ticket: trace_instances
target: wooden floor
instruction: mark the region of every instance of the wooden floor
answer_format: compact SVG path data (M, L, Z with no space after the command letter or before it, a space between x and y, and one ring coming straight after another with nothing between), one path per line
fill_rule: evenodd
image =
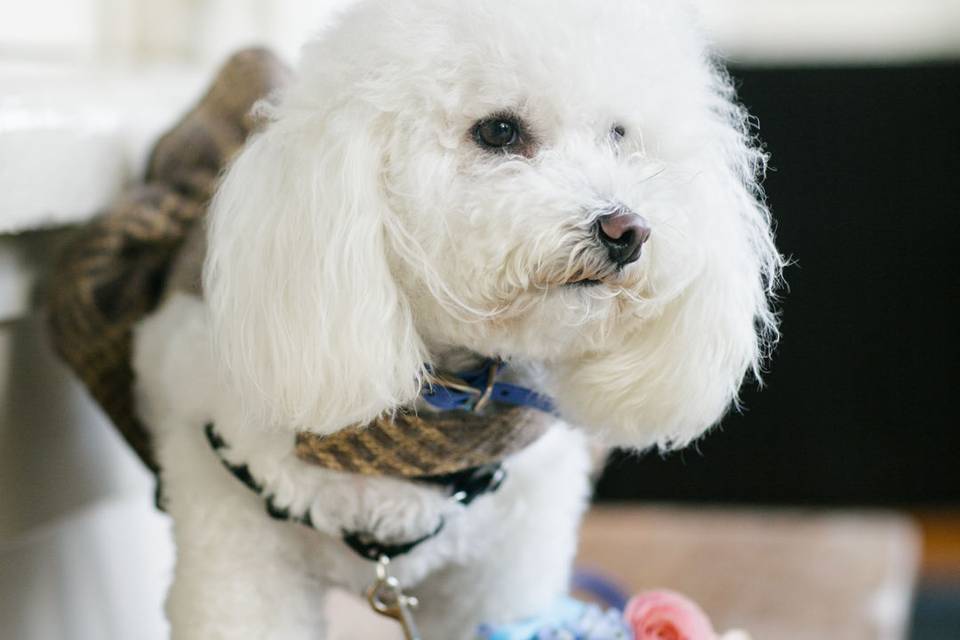
M905 637L913 582L921 555L921 531L911 514L896 511L733 508L698 506L617 505L606 504L593 507L582 527L578 566L612 580L630 593L665 588L683 592L701 605L720 629L747 628L754 637L769 640L808 640L812 638L855 640Z
M923 547L921 577L925 579L941 580L943 579L960 580L960 509L955 508L947 510L926 510L912 513L918 523L922 532Z

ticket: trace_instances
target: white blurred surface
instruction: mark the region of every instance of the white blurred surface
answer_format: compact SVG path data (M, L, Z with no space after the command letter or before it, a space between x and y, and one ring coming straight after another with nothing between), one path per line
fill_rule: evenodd
M5 640L85 640L123 638L165 638L160 602L171 571L171 546L166 518L152 510L153 480L63 365L51 353L42 318L28 307L16 318L0 322L0 636ZM43 247L42 238L30 238L32 248Z
M97 22L99 14L96 0L32 0L25 2L18 0L0 0L0 50L0 54L8 54L14 51L27 51L50 54L54 52L73 53L94 48L97 38Z
M0 54L22 52L48 56L67 55L92 59L173 60L211 63L238 47L262 42L293 60L303 40L327 24L332 13L356 0L95 0L0 0ZM701 7L707 27L723 52L732 58L764 63L796 61L891 60L960 55L960 3L956 0L694 0Z
M116 61L116 57L136 61L170 61L212 63L236 48L253 44L265 44L292 59L304 40L325 25L332 11L355 0L33 0L0 0L0 54L27 54L35 56Z
M58 64L24 61L0 60L0 81L5 89L0 95L0 233L62 225L83 220L112 200L132 177L142 172L145 157L155 138L181 114L201 92L209 73L198 67Z
M879 64L907 62L917 60L960 57L960 0L697 0L705 26L721 52L731 60L764 65L791 64L841 64L856 63Z
M154 511L148 500L140 496L104 500L73 515L61 518L13 542L0 545L0 627L6 640L111 640L115 639L160 640L169 636L161 605L171 575L173 553L166 518Z

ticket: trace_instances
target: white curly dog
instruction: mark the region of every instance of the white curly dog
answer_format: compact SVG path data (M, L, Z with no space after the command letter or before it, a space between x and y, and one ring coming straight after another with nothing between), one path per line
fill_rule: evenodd
M770 301L781 267L757 180L766 163L728 79L711 58L691 12L675 0L367 0L352 6L329 31L306 45L293 85L262 110L268 122L231 164L211 208L203 298L175 295L137 330L136 355L141 410L155 435L178 553L167 609L175 638L325 638L324 595L333 585L361 593L371 582L374 565L343 544L342 530L362 530L381 540L420 539L444 516L446 528L390 565L398 579L421 600L416 620L428 639L469 638L478 622L513 620L542 610L567 589L579 520L590 495L588 442L635 448L684 446L722 418L747 374L756 374L777 331ZM325 470L297 459L290 445L295 431L328 434L416 402L431 366L460 370L484 357L503 357L517 381L553 397L558 417L546 435L503 462L509 474L499 490L463 507L432 485ZM266 517L262 500L228 472L206 441L203 426L212 420L229 446L229 460L245 466L282 509L310 516L314 529Z

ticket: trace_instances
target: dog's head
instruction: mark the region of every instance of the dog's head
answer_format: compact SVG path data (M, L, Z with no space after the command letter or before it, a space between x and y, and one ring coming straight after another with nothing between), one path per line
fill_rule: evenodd
M297 79L278 104L267 108L270 124L248 144L227 174L213 206L205 283L222 355L248 402L271 421L327 433L415 398L432 351L452 346L538 363L568 418L605 431L617 444L685 443L721 416L746 373L762 359L763 341L776 327L766 299L781 267L754 179L764 159L750 143L744 114L733 102L728 80L710 60L687 12L671 0L476 0L375 0L358 4L333 30L305 48Z

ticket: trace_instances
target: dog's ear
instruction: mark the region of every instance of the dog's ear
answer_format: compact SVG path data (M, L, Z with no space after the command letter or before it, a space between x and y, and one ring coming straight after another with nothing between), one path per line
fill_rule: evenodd
M764 359L777 338L777 317L770 305L784 264L773 242L769 214L756 180L765 167L765 155L752 144L746 113L735 104L727 77L718 71L711 114L705 129L694 176L688 186L693 222L689 235L681 240L694 249L686 254L698 262L693 276L679 295L663 304L657 314L612 332L609 341L588 355L554 367L552 381L560 409L573 420L602 432L610 444L638 448L654 445L669 449L686 445L718 421L735 400L744 377L750 372L759 380Z
M246 406L265 422L323 433L368 420L417 396L422 375L424 347L415 329L408 302L396 284L388 261L387 218L391 215L381 178L385 144L373 113L361 108L341 108L324 113L277 113L265 130L250 140L226 174L211 208L204 287L211 313L215 342L227 373Z

